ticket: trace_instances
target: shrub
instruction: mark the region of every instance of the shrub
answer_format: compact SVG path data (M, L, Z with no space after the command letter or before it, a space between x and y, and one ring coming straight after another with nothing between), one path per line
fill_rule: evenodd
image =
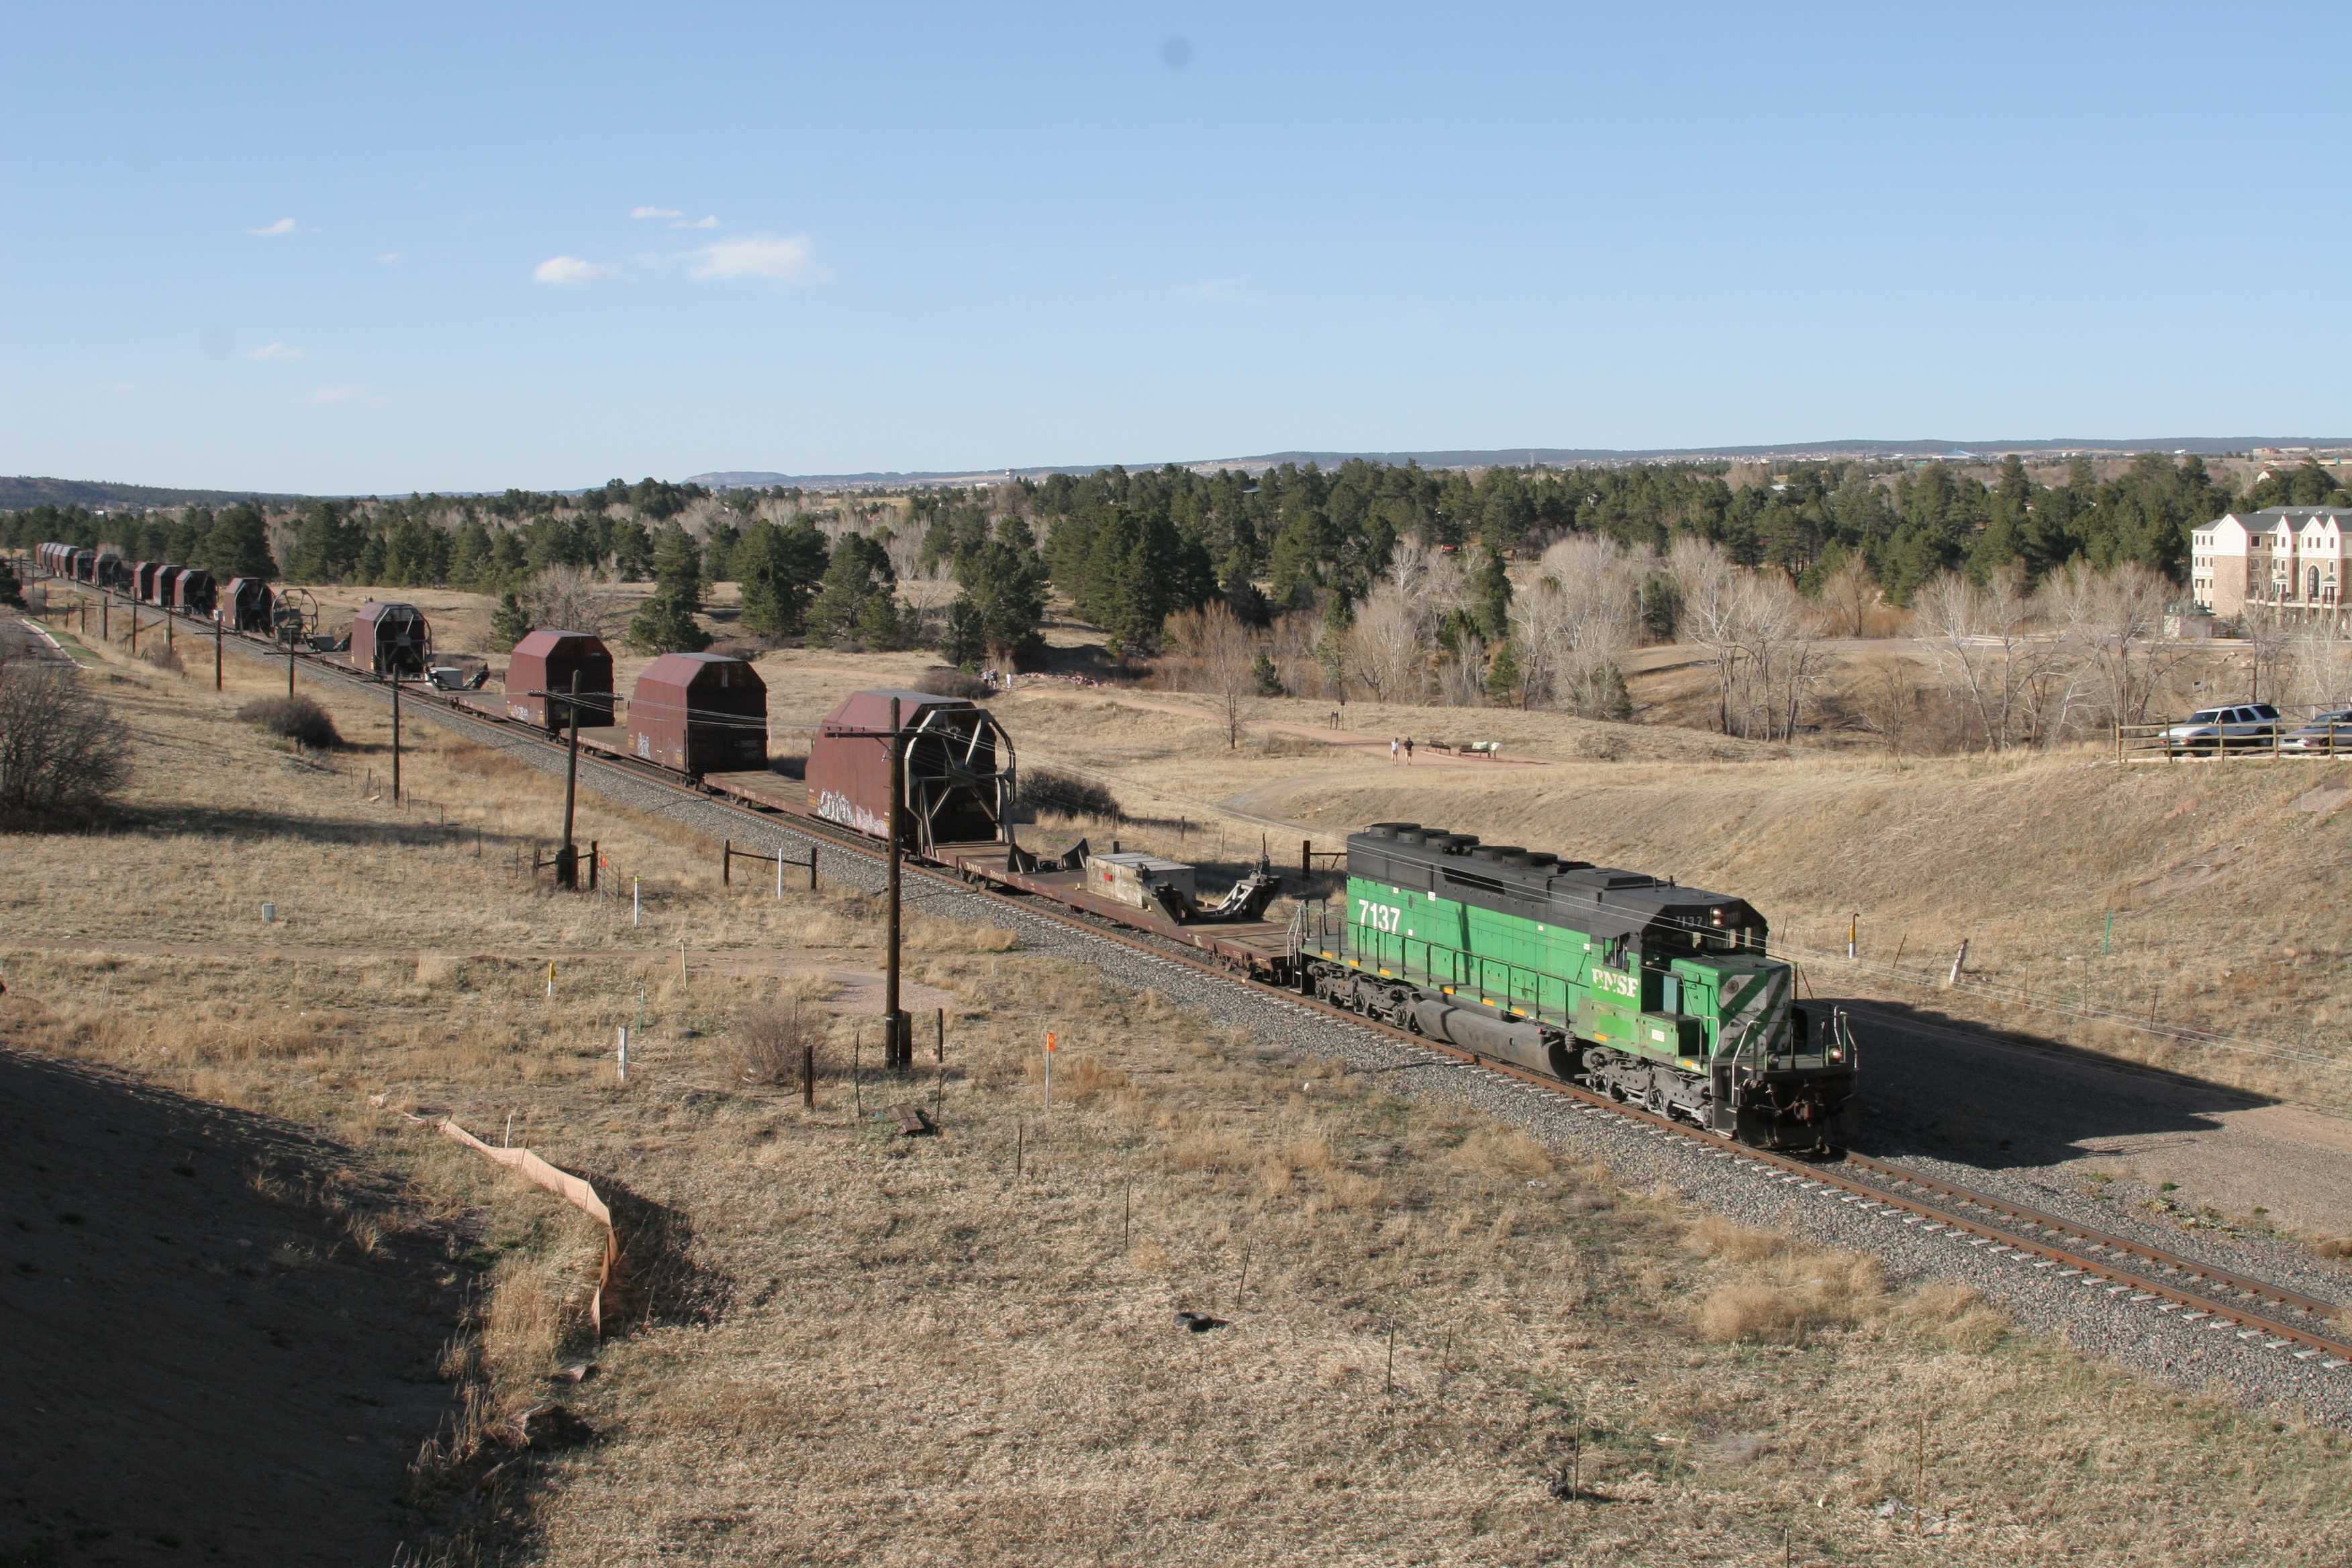
M74 670L58 667L16 665L0 668L0 816L36 817L85 814L103 805L127 780L130 771L129 745L107 704L88 691Z
M1111 793L1100 784L1048 768L1039 767L1022 773L1017 785L1017 805L1034 816L1048 814L1075 817L1089 817L1116 822L1124 820L1124 812Z
M734 1021L734 1033L740 1056L740 1075L744 1083L779 1085L797 1082L802 1075L803 1048L814 1043L817 1030L805 1019L798 1001L765 1003L745 1010Z
M343 744L331 717L313 699L299 695L291 697L273 697L250 700L237 710L237 720L256 724L270 733L308 748L327 749Z
M173 647L166 646L152 647L140 655L142 660L159 669L174 673L184 673L184 664Z
M993 695L993 689L985 684L975 675L952 667L934 666L925 670L918 689L934 695L959 700L976 700Z

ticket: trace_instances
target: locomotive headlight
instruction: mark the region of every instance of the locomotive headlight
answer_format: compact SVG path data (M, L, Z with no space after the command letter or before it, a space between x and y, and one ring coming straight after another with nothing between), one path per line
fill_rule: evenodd
M1710 911L1712 923L1718 926L1723 925L1725 912L1720 907Z

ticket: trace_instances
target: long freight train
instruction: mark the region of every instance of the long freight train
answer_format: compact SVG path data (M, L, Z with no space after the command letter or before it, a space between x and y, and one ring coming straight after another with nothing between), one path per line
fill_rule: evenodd
M1194 946L1233 972L1496 1060L1572 1082L1758 1147L1828 1151L1842 1142L1854 1099L1855 1046L1841 1014L1814 1017L1796 1002L1794 966L1768 954L1766 920L1741 899L1410 823L1376 824L1349 837L1342 906L1300 897L1285 919L1265 918L1283 884L1265 858L1214 900L1199 889L1194 867L1156 856L1078 843L1042 853L1015 841L1013 744L992 713L971 701L917 691L865 691L847 698L816 727L802 779L768 766L766 690L751 663L719 654L668 654L644 670L619 720L610 655L595 637L548 629L517 646L503 696L447 698L477 714L551 732L566 729L571 708L558 699L578 675L583 746L677 773L761 810L825 821L877 838L890 832L889 741L906 750L898 818L907 852L963 877ZM409 668L429 663L427 634L408 606L368 605L357 623L405 611ZM39 568L68 579L98 577L89 552L43 545ZM220 615L245 630L248 598L242 579L220 595ZM362 655L356 634L345 668L380 677L409 669Z

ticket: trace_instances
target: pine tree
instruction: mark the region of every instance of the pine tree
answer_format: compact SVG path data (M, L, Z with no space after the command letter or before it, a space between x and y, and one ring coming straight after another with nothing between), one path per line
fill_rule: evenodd
M878 595L888 601L895 590L895 576L883 546L863 534L847 533L835 546L820 589L807 614L807 625L810 636L829 640L847 637L857 632L869 601Z
M1507 638L1496 647L1487 671L1486 684L1490 700L1504 706L1513 705L1517 699L1521 681L1521 672L1512 639Z
M533 629L517 592L509 591L503 594L493 616L491 646L495 651L509 651Z
M200 564L220 581L240 576L275 579L280 571L269 546L266 516L258 506L247 501L226 509L215 517L195 553Z
M668 587L662 587L647 599L632 619L628 632L628 643L639 651L656 654L682 651L698 651L709 647L712 639L696 620L690 596Z
M856 622L856 636L869 649L881 651L896 650L903 645L904 627L891 594L886 590L876 592L868 596Z
M803 629L810 599L827 571L831 553L822 533L803 518L785 528L763 520L752 522L733 552L730 564L741 586L741 624L746 631L761 636L794 636Z
M1287 695L1266 647L1262 644L1258 648L1250 671L1255 692L1260 698L1276 698Z
M944 661L968 671L976 670L989 654L984 617L968 594L950 604L946 614L940 650Z
M673 524L664 529L655 541L653 575L661 591L680 599L691 610L700 606L703 584L701 552L686 531Z
M21 608L24 605L21 584L16 574L12 563L4 556L0 556L0 604Z
M1471 587L1477 599L1475 617L1479 630L1489 641L1507 637L1510 627L1509 612L1512 600L1512 588L1500 550L1491 531L1481 542L1481 553Z
M976 635L981 643L981 657L992 658L1011 666L1043 645L1041 625L1045 608L1047 576L1044 562L1027 545L1027 532L1016 520L1008 521L998 536L977 546L959 563L956 574L963 591L952 609L963 608L970 623L961 632L950 620L950 636Z

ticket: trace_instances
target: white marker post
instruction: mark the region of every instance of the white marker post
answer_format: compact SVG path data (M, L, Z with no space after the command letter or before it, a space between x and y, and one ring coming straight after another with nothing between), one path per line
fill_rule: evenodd
M641 926L641 879L633 877L633 926Z
M617 1030L618 1039L617 1059L619 1080L625 1084L627 1078L629 1030L628 1026L620 1026Z
M782 851L782 847L779 843L775 856L775 879L774 896L780 900L783 890L784 857Z
M546 988L546 993L548 999L551 1000L556 970L556 966L554 961L550 961L547 971Z
M1052 1072L1054 1058L1056 1049L1056 1037L1054 1032L1047 1032L1045 1038L1045 1108L1051 1109Z

